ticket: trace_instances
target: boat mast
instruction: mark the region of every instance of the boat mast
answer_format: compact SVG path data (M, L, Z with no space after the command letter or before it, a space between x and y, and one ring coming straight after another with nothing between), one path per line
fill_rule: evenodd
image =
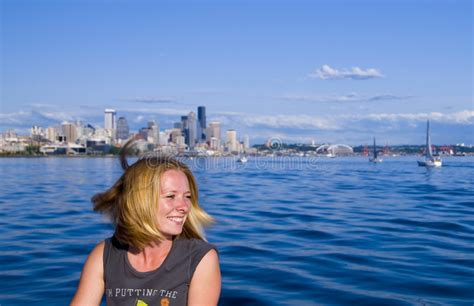
M374 136L373 147L373 158L376 159L377 159L376 143L375 137Z

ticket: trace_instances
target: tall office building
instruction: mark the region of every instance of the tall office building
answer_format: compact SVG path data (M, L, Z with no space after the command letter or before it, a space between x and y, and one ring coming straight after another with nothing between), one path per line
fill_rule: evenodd
M219 140L220 142L221 138L221 129L220 122L216 121L212 121L214 122L210 122L208 129L207 127L207 132L206 139L209 140L213 137Z
M75 125L71 123L65 122L61 124L62 130L62 136L65 136L65 142L72 143L73 143L76 141L77 137L76 125Z
M199 106L198 109L198 113L197 132L197 139L199 143L204 142L206 139L206 134L205 136L206 130L206 111L205 106Z
M117 133L116 135L118 140L124 140L128 139L129 135L129 128L128 123L125 117L120 117L117 121Z
M110 130L114 130L116 129L116 125L115 121L116 117L116 111L113 109L105 109L104 114L104 128Z
M181 128L182 134L184 137L186 145L187 144L189 143L189 138L188 117L186 116L181 116Z
M191 111L188 115L187 117L188 129L188 140L189 142L187 144L190 150L194 149L194 147L196 143L197 135L196 131L197 127L196 122L196 115L195 113Z
M243 150L245 151L249 149L250 147L250 143L249 136L247 135L245 135L243 139Z
M178 129L183 130L183 126L182 122L176 122L173 124L173 127L174 129Z
M237 134L235 130L231 129L226 131L226 146L227 150L231 152L235 152L239 150L239 143L237 140Z
M154 144L158 144L159 142L159 126L156 122L155 120L152 120L148 122L148 127L149 131L148 134L148 138L150 138L150 142Z
M62 134L59 127L55 126L51 126L47 128L47 139L53 142L57 141L60 134Z

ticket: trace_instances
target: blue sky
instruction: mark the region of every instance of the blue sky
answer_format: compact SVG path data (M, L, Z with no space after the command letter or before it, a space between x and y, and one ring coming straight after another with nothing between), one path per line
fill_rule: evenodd
M24 134L31 125L52 125L75 118L101 127L104 108L115 108L120 116L126 116L135 131L151 119L157 120L163 128L168 128L183 115L203 104L207 107L208 120L220 120L225 128L235 128L240 135L248 134L254 144L271 137L279 137L288 142L302 142L368 144L375 135L381 144L423 144L426 118L432 119L433 143L474 143L473 62L473 6L471 1L301 1L270 1L43 1L1 0L1 92L0 131L11 127Z

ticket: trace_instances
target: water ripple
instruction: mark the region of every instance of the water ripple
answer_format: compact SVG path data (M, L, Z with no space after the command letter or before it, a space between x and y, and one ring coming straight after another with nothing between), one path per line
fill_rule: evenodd
M223 288L220 305L469 305L474 301L474 292L471 288L474 278L474 244L472 238L474 231L474 158L446 159L443 168L432 171L417 166L414 158L387 158L384 163L373 165L360 158L323 159L315 161L291 158L280 161L269 159L258 162L250 160L245 166L236 166L225 159L215 159L216 167L206 170L204 160L197 160L195 172L200 186L200 203L216 218L216 224L208 230L208 239L218 246L223 278ZM94 245L112 233L113 229L105 218L91 211L90 197L95 193L107 189L121 173L118 160L110 158L58 158L32 159L13 158L0 160L3 179L0 189L0 266L0 305L36 304L59 305L67 304L74 293L84 260Z

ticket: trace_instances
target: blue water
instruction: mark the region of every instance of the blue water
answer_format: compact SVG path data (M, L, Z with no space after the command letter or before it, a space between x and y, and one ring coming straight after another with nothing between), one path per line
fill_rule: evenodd
M219 247L223 282L221 305L473 305L474 299L474 158L444 158L444 166L439 169L427 169L417 166L415 157L388 158L382 164L371 164L364 158L313 159L312 158L277 158L251 159L246 165L239 165L228 159L195 159L187 162L194 168L200 187L200 202L215 218L217 223L207 231L208 240ZM0 162L0 305L66 305L73 296L85 258L96 243L112 234L113 230L104 217L92 212L90 199L92 195L109 187L122 173L116 158L2 158Z

